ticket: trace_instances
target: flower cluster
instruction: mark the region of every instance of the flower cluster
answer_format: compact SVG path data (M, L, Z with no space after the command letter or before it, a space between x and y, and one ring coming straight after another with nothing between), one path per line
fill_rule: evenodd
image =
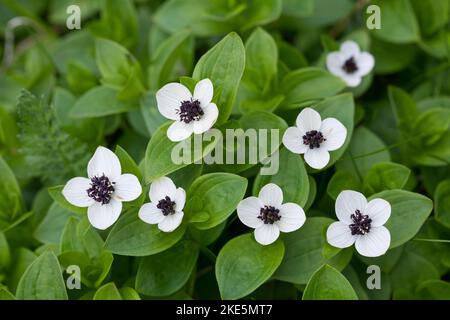
M88 178L77 177L68 181L62 192L69 203L76 206L88 208L88 218L92 225L99 229L107 229L118 219L122 209L122 201L134 201L141 195L142 189L137 177L131 174L121 174L121 165L117 156L111 151L103 147L98 147L88 166ZM336 199L336 214L339 220L329 226L327 233L327 241L335 247L344 248L355 244L357 251L362 255L372 257L384 254L390 246L390 233L383 225L390 216L390 204L382 199L374 199L368 202L364 196L358 192L345 190ZM169 83L159 90L156 95L158 109L164 117L175 121L167 130L167 137L173 141L180 141L189 137L192 133L199 134L205 132L213 126L218 116L217 106L211 102L213 95L213 86L209 78L198 82L192 95L186 87L177 83ZM241 201L236 208L239 219L247 226L255 229L254 233L256 241L263 245L269 245L277 240L281 232L292 232L302 227L306 220L306 216L302 207L293 202L283 203L283 190L273 182L261 187L258 197L252 196ZM318 112L311 108L304 108L297 116L296 125L287 129L283 137L283 143L288 150L297 154L303 154L307 164L315 169L323 169L330 161L330 151L335 151L344 145L347 135L346 127L335 118L327 118L323 120ZM159 229L164 232L172 232L182 223L187 194L183 188L177 188L169 177L162 177L151 183L149 193L150 202L143 205L137 214L144 223L157 224ZM342 47L342 57L355 60L346 60L342 70L352 72L359 70L357 62L368 57L362 54L350 43L344 43ZM355 54L349 58L348 53Z
M355 243L356 250L363 256L374 257L382 255L388 250L390 243L390 234L388 229L383 226L389 218L391 210L390 204L386 200L380 199L373 199L369 203L361 193L349 190L345 190L340 193L336 201L336 212L339 222L332 223L327 230L327 242L333 246L340 248L346 248ZM283 203L283 194L281 188L275 184L271 183L264 186L259 193L258 197L248 197L240 202L237 208L238 218L247 226L255 229L254 233L256 241L263 245L272 244L279 236L280 232L292 232L302 227L306 220L304 210L298 205L294 203Z
M108 228L116 222L122 210L122 202L132 201L138 198L142 192L141 184L135 175L129 174L121 174L121 165L119 159L110 149L99 146L88 164L88 178L76 177L68 181L61 192L69 203L78 207L87 207L87 213L89 221L95 228L103 230ZM174 230L181 224L186 196L184 189L176 188L172 180L165 176L151 183L149 195L151 202L143 205L139 212L139 216L145 223L156 224L161 231L170 232Z

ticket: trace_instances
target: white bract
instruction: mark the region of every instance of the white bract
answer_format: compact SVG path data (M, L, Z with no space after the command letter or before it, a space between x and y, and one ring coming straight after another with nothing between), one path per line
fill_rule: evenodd
M329 151L333 151L339 149L345 142L347 131L345 127L341 122L334 118L327 118L322 121L319 113L311 108L306 108L301 111L296 120L296 126L287 129L283 137L283 143L287 149L296 154L304 154L304 159L308 165L315 169L322 169L327 165L330 159Z
M184 140L189 137L192 133L198 134L203 133L210 129L216 121L218 116L218 109L216 104L212 103L213 93L213 87L212 82L208 79L203 79L196 84L193 95L184 85L177 83L170 83L163 86L156 94L157 106L160 113L166 118L175 121L167 130L167 135L170 140L175 142Z
M167 177L161 177L153 182L150 186L149 197L151 202L143 205L139 211L139 218L143 221L149 224L158 224L159 229L164 232L173 232L181 223L184 215L183 211L186 199L186 195L185 191L182 187L177 188L171 179Z
M340 193L336 200L335 206L336 214L339 220L331 224L327 231L327 239L328 243L335 247L341 248L345 248L354 244L357 251L362 255L368 257L377 257L385 254L389 247L391 238L389 230L383 226L389 218L391 213L391 206L386 200L377 198L367 202L366 198L359 192L349 190L345 190Z
M137 177L131 174L121 174L121 165L117 156L107 148L99 146L90 160L87 168L88 178L80 177L73 178L67 182L63 189L62 193L68 202L77 207L88 207L87 212L89 221L95 228L104 230L112 225L118 219L122 209L122 201L133 201L140 196L142 189Z
M327 67L330 72L345 81L349 87L356 87L360 84L362 77L368 74L373 69L375 61L373 56L367 52L361 52L357 43L353 41L344 41L340 47L340 51L331 52L327 55L326 62Z
M291 232L300 228L304 223L306 219L305 213L301 207L294 203L283 203L283 194L281 188L275 184L269 183L260 190L258 197L253 196L242 200L237 207L237 214L242 223L247 226L255 229L254 233L256 241L263 245L267 245L276 241L279 236L280 232Z

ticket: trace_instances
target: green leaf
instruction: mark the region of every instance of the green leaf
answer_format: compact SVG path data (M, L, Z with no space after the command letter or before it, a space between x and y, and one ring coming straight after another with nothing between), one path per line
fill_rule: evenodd
M75 119L70 117L70 113L77 99L69 90L57 87L55 90L51 106L58 122L64 130L73 136L77 137L82 141L88 141L94 143L94 141L99 141L98 137L104 133L104 124L112 120L109 118L97 118ZM82 94L86 91L84 91L79 94ZM94 136L97 139L93 139Z
M411 173L411 170L407 167L400 164L389 162L381 162L373 165L369 170L367 174L364 178L364 184L365 190L367 190L366 194L371 194L383 191L383 190L402 189L407 183Z
M169 249L157 254L142 258L139 265L136 277L136 289L141 293L150 296L167 296L173 294L185 285L194 269L199 253L199 247L192 241L187 240L179 242Z
M409 94L405 91L401 89L396 87L390 86L388 89L389 97L392 109L393 109L396 120L400 129L405 132L409 132L412 130L412 126L415 122L418 116L417 106L415 102Z
M268 280L280 264L283 258L284 252L283 242L279 240L267 246L263 246L255 241L252 234L245 234L231 240L220 250L216 263L216 276L220 292L222 299L238 299L247 296Z
M280 91L286 97L281 107L283 109L296 109L304 103L308 103L334 95L338 93L346 87L346 85L342 80L326 71L316 68L310 67L312 68L305 68L292 71L285 75L280 85Z
M268 170L276 169L276 153L281 143L281 136L286 129L287 125L284 119L270 112L264 111L252 111L243 115L239 120L230 120L220 128L223 136L226 141L222 142L224 164L214 164L205 167L205 170L214 171L224 171L232 173L239 173L254 167L255 173L257 168L255 166L259 163L269 166L273 164L275 165ZM227 159L233 159L229 162ZM220 147L219 143L216 147ZM226 131L231 128L231 131Z
M312 176L308 176L309 186L309 192L307 201L303 208L305 211L309 209L315 201L317 193L317 184L315 180Z
M439 1L431 0L411 0L411 3L418 21L421 30L424 35L430 35L446 24L449 20L449 14L450 6L448 0Z
M274 278L283 281L299 284L306 284L309 280L315 271L325 264L329 264L338 269L341 270L347 265L352 255L352 248L342 250L330 259L325 258L323 254L323 248L326 244L325 229L333 222L331 219L322 217L308 217L304 225L299 230L281 235L286 249L283 261L274 275Z
M224 230L227 225L227 221L225 221L220 224L210 229L204 230L197 229L196 227L191 224L188 230L191 237L198 243L204 246L207 246L215 242L220 236Z
M122 300L122 298L117 288L114 283L111 282L104 285L97 290L93 298L93 300Z
M284 148L281 148L279 152L279 169L277 173L273 175L261 175L261 171L256 178L253 187L253 194L257 196L261 188L268 183L276 183L283 191L283 202L293 202L303 207L307 203L309 192L309 182L308 177L303 160L300 156L291 152Z
M105 39L96 39L96 62L102 76L101 82L107 87L113 88L118 91L117 97L121 100L134 102L143 94L145 89L143 83L142 71L139 63L134 56L131 55L128 50L113 41Z
M64 185L59 185L61 186L56 186L48 188L48 192L51 197L58 205L67 210L74 213L85 214L87 213L87 208L78 207L71 204L66 200L62 193L62 191L64 187Z
M315 1L313 0L283 0L283 14L296 17L303 17L311 15L314 11L314 5Z
M248 38L245 44L245 70L243 80L246 84L261 94L267 93L271 86L277 75L278 50L274 39L267 32L260 28L257 28Z
M69 0L63 0L61 1L52 1L48 4L50 5L49 11L50 9L49 21L58 25L65 25L67 20L67 15L66 11L68 6L73 3ZM82 22L86 18L91 17L99 11L100 5L100 1L91 1L79 0L75 3L80 7L80 11L84 14L82 14Z
M56 257L51 251L47 251L37 258L27 269L23 275L18 285L16 295L18 299L33 300L66 300L68 299L64 281L62 276L62 272Z
M436 189L434 194L435 208L435 219L440 223L450 229L450 178L441 182Z
M169 0L159 7L154 17L155 22L166 31L173 33L179 30L190 28L195 35L202 36L208 36L221 34L235 30L248 30L255 26L268 23L278 18L281 13L282 7L282 1L278 0L252 1L234 1L230 2L202 0Z
M355 131L349 147L340 161L336 165L337 170L343 170L351 173L354 178L362 184L364 178L368 173L372 166L380 162L386 162L390 161L390 155L386 148L384 142L368 129L360 125Z
M7 282L6 282L11 292L15 292L19 282L23 274L31 263L37 258L37 255L33 252L25 248L21 247L16 249L13 258L12 262L8 276Z
M157 107L155 93L150 91L142 97L140 105L141 115L142 113L143 120L147 128L148 133L153 136L159 127L165 123L168 120L162 116L159 111Z
M60 247L60 252L63 253L67 251L83 251L83 247L81 243L78 238L77 230L77 226L79 221L80 220L73 216L68 219L61 236Z
M116 154L120 161L122 171L122 175L124 173L129 173L134 175L139 179L137 180L142 180L142 175L138 166L133 159L121 146L117 145L115 150L115 154Z
M272 129L278 129L280 132L280 137L284 131L288 127L284 119L272 113L265 111L253 111L248 113L247 113L241 117L239 121L241 126L244 130L251 129L255 129L257 130L262 129L266 129L269 131Z
M213 100L216 104L219 110L219 115L217 121L217 125L223 124L227 120L231 113L239 84L244 71L245 61L245 49L241 39L236 33L232 32L225 37L200 58L193 72L193 78L197 80L208 78L212 81L215 90Z
M380 40L372 37L371 53L373 54L376 62L374 68L374 73L379 74L388 74L397 72L409 66L412 62L416 55L418 51L416 46L412 44L403 44L391 43Z
M390 248L394 248L401 245L414 237L422 226L432 211L433 205L432 201L428 198L420 194L402 190L388 190L372 195L369 199L381 198L389 202L391 206L391 214L389 219L385 225L389 230L391 235L391 241Z
M123 213L110 232L106 240L105 247L106 249L115 254L129 256L145 256L155 254L163 251L169 248L179 241L185 232L186 228L186 224L181 224L175 231L168 233L163 232L158 229L157 225L149 225L140 220L136 211L131 211Z
M60 246L60 250L61 254L59 258L61 265L66 268L71 265L75 264L79 266L81 270L81 280L87 287L98 287L109 273L113 260L113 255L103 249L104 243L100 235L91 226L87 218L81 220L71 217L67 222L61 237Z
M402 245L393 249L387 251L384 255L377 257L367 257L358 255L359 260L360 260L368 266L371 265L378 265L383 272L390 273L399 261L402 255L404 248Z
M247 186L247 179L230 173L210 173L197 178L187 192L187 201L185 209L186 217L192 217L199 213L205 213L210 217L206 221L194 223L195 227L202 230L212 228L218 225L227 219L233 212L236 208L238 204L244 197Z
M0 231L6 229L20 219L24 213L24 205L20 188L15 177L13 173L5 161L0 156L0 176L2 177L0 180Z
M244 113L255 111L267 111L271 112L275 110L284 100L284 95L276 95L272 97L264 97L256 99L251 99L241 100L239 106L240 110Z
M5 288L0 288L0 301L7 300L14 300L16 299L14 295L11 293Z
M302 297L303 300L358 300L357 295L353 288L346 278L336 269L328 265L325 265L315 272L308 283Z
M196 85L198 81L197 80L192 78L192 77L185 76L181 76L179 79L180 83L185 86L192 92L194 92L195 88Z
M103 37L111 39L120 43L126 47L130 47L134 46L139 36L137 12L134 7L133 1L125 0L127 1L107 0L102 1L101 15L101 19L98 25L92 26L95 33Z
M450 300L450 283L440 280L429 280L422 283L418 286L417 290L422 299L435 300Z
M350 0L314 0L313 12L306 17L299 19L300 24L309 28L317 28L327 26L339 21L339 20L343 19L350 14L354 5L354 2Z
M70 117L75 118L82 118L99 117L126 112L134 109L138 107L137 103L118 100L118 96L119 92L113 88L105 86L99 86L91 89L81 96L76 102L70 112Z
M200 176L202 172L203 166L202 164L191 164L176 171L169 174L169 176L177 187L180 187L186 190L190 187L194 180Z
M450 142L450 108L444 104L441 106L436 107L428 105L420 114L413 98L404 91L398 88L390 87L389 92L391 104L393 108L397 123L399 127L401 136L404 142L400 147L404 161L429 166L441 166L449 163L450 159L450 148L448 147Z
M373 29L372 31L375 36L383 40L394 43L406 43L415 42L420 39L420 33L418 23L411 4L410 0L391 0L389 1L375 0L370 3L379 6L382 18L382 28L378 29Z
M64 227L66 224L69 217L77 215L59 206L55 201L50 207L45 217L37 227L34 232L34 237L40 241L47 244L58 244Z
M337 197L343 190L349 190L362 191L362 186L361 184L352 173L345 170L337 170L328 183L327 188L327 192L330 197L335 201Z
M133 288L127 287L123 287L119 289L119 292L123 300L141 300L140 296L139 295Z
M450 108L441 108L432 108L421 113L417 118L412 128L412 133L416 138L409 144L410 150L406 151L414 157L415 162L425 165L441 165L448 164L450 159ZM419 152L415 149L419 147Z
M239 12L234 7L228 15L221 12L214 14L215 5L209 1L205 0L170 0L160 6L154 16L155 21L163 30L173 33L188 28L192 29L193 34L200 36L206 36L224 33L228 30L227 24L231 18L242 11L243 7L239 7ZM221 7L216 6L218 10Z
M157 49L152 55L152 59L148 71L150 88L154 89L158 89L170 80L169 77L172 73L172 71L181 53L183 48L191 38L189 30L181 30L165 40L164 42L159 45Z
M399 261L391 272L390 277L392 282L393 292L393 299L406 299L417 298L414 293L418 285L428 280L439 280L439 275L438 271L433 264L429 262L426 258L410 250L403 250L402 256L400 257Z
M166 123L156 130L148 144L145 155L144 170L145 182L148 183L160 177L165 176L188 165L200 160L212 150L217 142L215 138L212 142L207 141L203 142L201 149L197 148L195 140L196 138L192 136L189 138L181 142L173 142L169 140L166 133L170 123ZM172 157L172 153L176 147L182 147L182 151L186 150L191 152L187 158L183 157L182 163L174 163Z
M0 274L4 273L8 268L10 264L11 260L10 250L9 247L8 242L3 232L0 232Z
M287 69L285 72L287 73L288 70L294 70L295 69L304 68L308 66L308 62L302 52L296 47L288 42L284 41L278 38L277 41L279 51L280 63L285 64Z
M267 24L279 18L282 12L282 0L267 0L262 2L258 2L250 1L245 4L247 4L246 9L241 16L238 17L239 19L237 23L242 31L249 30L256 26L260 25Z
M428 54L436 58L441 59L445 59L448 55L447 51L447 47L450 42L450 33L445 31L445 28L435 34L429 38L425 39L419 43L420 48L424 50Z

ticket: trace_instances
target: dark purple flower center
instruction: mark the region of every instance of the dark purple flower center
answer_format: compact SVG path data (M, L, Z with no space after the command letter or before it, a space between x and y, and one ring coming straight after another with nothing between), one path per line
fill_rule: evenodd
M111 182L108 177L103 174L102 176L96 176L92 178L90 183L91 187L87 189L87 193L89 197L102 204L107 204L110 202L112 195L114 191L114 182Z
M346 73L351 74L352 74L358 70L358 67L355 60L353 56L351 57L345 61L342 67L342 68Z
M351 215L351 220L352 218L353 223L349 225L350 230L352 235L364 235L368 233L370 231L372 219L370 219L368 215L364 215L358 210L356 210L354 214Z
M316 130L312 130L307 132L306 133L302 138L303 138L303 144L308 145L310 149L319 148L322 142L326 141L326 140L321 132Z
M158 205L157 203L157 208L161 210L164 216L166 216L170 214L174 214L175 212L174 205L175 207L175 202L171 200L172 199L168 196L167 196L163 199L159 200Z
M265 205L264 207L260 209L260 215L257 217L260 219L266 224L272 224L277 221L281 219L281 217L279 214L279 210L272 206L269 206Z
M194 100L190 99L192 100L186 100L181 102L181 106L176 110L180 117L180 121L184 122L185 123L189 123L195 120L196 121L200 120L201 116L205 113L204 112L200 105L200 101L198 100Z

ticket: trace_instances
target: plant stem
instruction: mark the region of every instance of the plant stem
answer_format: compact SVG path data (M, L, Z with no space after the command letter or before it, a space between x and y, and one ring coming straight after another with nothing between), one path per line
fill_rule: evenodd
M210 249L205 246L201 246L200 249L200 250L209 260L215 264L217 257Z

